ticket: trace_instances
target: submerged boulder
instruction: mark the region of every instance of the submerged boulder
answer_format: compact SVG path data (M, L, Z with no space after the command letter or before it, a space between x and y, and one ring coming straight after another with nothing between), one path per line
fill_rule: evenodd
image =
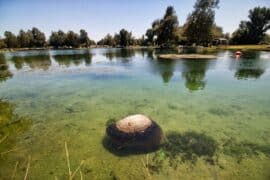
M162 144L164 139L163 137L163 133L161 129L158 124L146 116L139 114L135 114L137 115L132 115L118 121L109 125L108 126L106 130L107 134L110 139L111 143L118 148L123 148L142 149L146 150L147 149L156 149Z
M115 125L118 130L126 133L130 133L143 132L149 127L152 125L152 121L147 117L143 115L138 114L136 115L129 116L121 120L117 121Z

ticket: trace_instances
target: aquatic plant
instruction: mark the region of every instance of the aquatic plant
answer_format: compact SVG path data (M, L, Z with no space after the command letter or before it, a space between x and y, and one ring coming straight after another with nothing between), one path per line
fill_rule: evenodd
M2 144L0 148L1 155L6 154L10 152L15 151L21 148L15 147L14 146L14 145L16 141L16 137L17 137L21 134L29 129L32 124L32 120L26 117L22 117L18 116L15 112L15 105L11 103L6 100L0 99L0 142L6 141L8 142L2 143Z
M242 162L240 161L246 156L254 156L260 154L258 153L263 153L268 156L270 156L270 145L261 145L249 142L237 142L236 139L232 138L229 138L223 145L223 153L230 156L237 158L238 162Z
M107 127L113 124L117 121L115 118L109 118L106 122L106 127Z
M74 179L75 175L79 172L80 172L80 176L82 180L83 179L82 174L80 170L80 169L84 163L86 161L82 160L79 165L74 171L73 173L71 170L70 161L69 152L67 144L67 142L65 142L65 147L66 157L68 170L69 178L67 179L71 180ZM56 178L57 180L57 177Z
M10 103L6 101L0 99L0 127L2 127L7 124L9 120L12 119L14 109L14 105L13 105Z
M162 169L165 158L166 160L166 155L164 151L164 150L160 149L162 150L160 150L154 154L154 155L149 161L149 157L147 154L146 159L147 161L146 166L147 168L151 174L160 172L161 168Z
M16 139L19 135L28 130L32 123L32 121L26 117L22 117L18 116L15 112L15 105L10 103L6 100L0 99L0 142L1 146L0 151L0 158L2 158L6 155L12 152L21 150L23 148L16 146ZM24 180L26 180L28 176L29 171L31 158L32 157L28 156L27 166L25 170ZM19 162L17 161L14 168L12 172L11 179L15 179L15 177L17 169Z
M177 110L178 108L178 106L174 104L169 103L168 106L169 109L172 110Z
M221 116L228 116L232 114L233 112L229 110L227 110L223 108L224 109L220 108L210 108L208 111L209 113L214 115Z
M169 132L166 136L166 141L163 147L164 152L171 158L173 159L177 156L182 156L183 161L184 160L192 160L192 161L196 160L196 157L204 156L209 157L213 157L218 147L217 142L211 137L202 133L199 133L191 131L190 132L186 132L182 134L181 134L177 132Z
M0 71L0 82L3 81L4 81L14 76L13 75L10 71Z
M215 165L216 161L213 157L217 151L218 145L216 141L213 138L202 133L193 132L193 131L186 132L182 134L178 132L174 131L166 133L166 140L163 146L156 152L150 155L146 155L146 160L143 159L142 161L145 172L148 177L155 173L159 173L164 167L168 166L176 170L178 166L181 161L188 161L194 164L197 161L198 157L202 157L208 164Z

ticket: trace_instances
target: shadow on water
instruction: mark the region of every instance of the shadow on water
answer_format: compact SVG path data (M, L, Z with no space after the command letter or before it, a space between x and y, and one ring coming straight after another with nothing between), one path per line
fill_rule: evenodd
M170 132L166 134L166 141L162 148L162 149L168 157L172 160L180 156L182 160L189 160L194 161L199 157L203 156L208 157L213 157L215 154L218 148L218 143L210 136L204 134L191 131L182 134L177 132Z
M3 54L0 54L0 82L6 81L8 79L13 77L13 75L9 70L9 66L7 64Z
M166 133L165 142L161 145L154 148L148 148L151 147L151 143L149 147L149 141L143 141L144 144L139 146L144 148L137 148L133 146L125 148L122 140L120 144L115 145L114 140L107 136L104 137L102 142L104 147L110 152L118 156L125 156L133 154L145 154L156 151L160 149L165 155L171 159L175 159L177 156L181 156L182 160L193 160L197 157L204 156L210 157L214 156L218 147L218 144L213 138L202 133L193 132L193 131L183 133L183 134L174 131ZM159 139L162 132L162 130L155 135ZM134 141L135 137L130 141ZM113 122L108 122L107 124Z

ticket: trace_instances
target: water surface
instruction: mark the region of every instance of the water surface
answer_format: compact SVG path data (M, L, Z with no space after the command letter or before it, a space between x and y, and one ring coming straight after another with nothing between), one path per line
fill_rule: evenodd
M155 50L93 49L85 50L60 50L13 52L0 54L0 175L1 179L9 179L14 174L17 179L23 179L27 168L28 158L30 158L29 179L67 179L68 175L65 148L67 142L70 158L71 169L73 173L83 159L84 163L80 169L82 176L86 179L270 179L270 173L270 59L270 52L245 52L243 57L236 59L230 51L214 52L218 59L212 60L159 60L156 55L163 52ZM106 122L113 119L117 120L131 114L137 113L145 114L155 120L161 126L169 143L156 152L136 154L116 154L104 145ZM193 141L198 142L199 146L193 146ZM206 147L202 152L198 147ZM75 177L80 179L79 171ZM189 142L191 146L185 147ZM14 171L17 163L16 173Z

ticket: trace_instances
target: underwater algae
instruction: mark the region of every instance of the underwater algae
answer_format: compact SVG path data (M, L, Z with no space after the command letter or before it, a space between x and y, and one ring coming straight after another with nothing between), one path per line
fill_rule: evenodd
M6 100L0 99L0 161L5 161L10 153L14 153L16 154L18 158L24 158L20 157L22 151L23 152L24 151L23 147L17 146L16 144L17 138L21 136L25 132L32 126L32 121L30 118L26 117L21 117L15 113L15 105L11 103ZM10 177L8 178L14 178L16 173L14 169L12 174L10 171ZM17 169L18 163L18 161L16 161L15 169ZM0 163L0 164L1 169L4 165L5 164ZM0 176L5 177L2 173L3 172L0 172ZM27 170L25 170L25 176L27 176ZM9 171L13 169L13 168L10 167Z

